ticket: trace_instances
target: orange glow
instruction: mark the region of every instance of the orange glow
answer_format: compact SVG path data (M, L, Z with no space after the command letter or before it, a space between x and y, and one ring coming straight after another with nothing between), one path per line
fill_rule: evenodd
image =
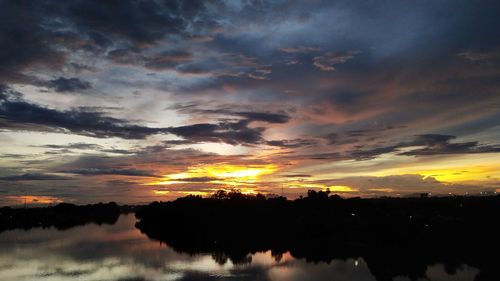
M34 196L28 195L26 196L6 196L6 198L14 202L12 203L14 204L18 204L18 205L26 203L27 204L48 204L59 203L63 202L62 200L54 197L48 196Z
M300 182L289 182L284 184L287 188L306 188L310 189L311 188L315 188L323 190L329 190L332 192L353 192L358 191L357 189L349 186L339 185L326 185L314 183Z
M259 193L260 192L255 191L254 189L248 188L243 188L239 190L242 194L249 195L255 195ZM261 191L260 193L262 193Z
M372 188L370 189L369 190L369 191L380 192L388 192L386 193L394 192L394 189L392 188Z
M171 191L161 190L153 190L153 193L156 195L166 195Z
M190 167L185 172L166 175L161 180L145 184L148 185L167 185L187 183L203 183L218 184L228 186L253 186L258 180L262 176L274 173L278 168L277 166L272 164L258 165L238 165L217 164L213 165L202 165Z
M174 196L173 193L184 195L206 196L208 196L215 192L219 190L221 190L217 188L212 188L214 189L207 189L207 191L177 191L173 192L166 190L155 190L151 191L156 195L159 196L163 196L170 195ZM239 189L235 189L227 190L225 191L230 191L234 190L246 195L255 195L259 193L260 192L258 192L252 188L243 188Z
M179 191L178 193L185 195L203 196L207 196L209 194L208 192L200 191Z

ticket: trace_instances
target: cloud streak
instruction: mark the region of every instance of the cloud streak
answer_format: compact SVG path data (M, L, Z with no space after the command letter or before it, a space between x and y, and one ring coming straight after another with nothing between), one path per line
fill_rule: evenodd
M322 71L336 71L336 65L343 64L347 62L355 57L355 55L359 53L358 51L347 51L349 52L342 53L328 52L323 55L314 57L313 61L313 65Z
M135 177L160 177L150 171L134 169L127 169L105 168L83 168L79 169L62 170L58 172L65 173L81 175L89 176L112 175L130 176Z
M4 176L0 177L0 181L52 181L65 180L69 180L72 178L62 176L49 174L39 173L25 173L25 174L6 176Z

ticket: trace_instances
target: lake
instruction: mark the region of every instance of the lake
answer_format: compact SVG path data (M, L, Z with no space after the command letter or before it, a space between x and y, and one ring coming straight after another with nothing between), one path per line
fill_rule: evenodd
M251 254L245 264L234 264L222 254L203 254L191 255L177 252L164 243L150 239L134 227L136 220L133 214L121 215L115 225L102 225L90 224L65 230L34 228L30 230L13 230L0 233L0 280L84 280L88 281L99 280L128 281L151 280L157 281L190 280L327 280L341 281L345 280L376 281L364 259L341 259L330 262L310 263L303 259L296 259L289 253L274 256L270 251ZM427 267L426 274L429 280L435 281L448 280L473 281L479 270L462 264L458 270L451 272L438 263ZM397 276L394 281L411 280L405 276Z

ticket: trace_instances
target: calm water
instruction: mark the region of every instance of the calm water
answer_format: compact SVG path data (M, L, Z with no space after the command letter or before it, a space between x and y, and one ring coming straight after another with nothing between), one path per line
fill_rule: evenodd
M122 215L116 224L99 226L94 224L77 227L63 231L48 229L17 230L0 233L0 280L118 280L122 281L143 280L274 280L327 280L332 281L353 280L362 281L375 280L366 264L363 260L340 260L329 263L314 264L295 259L290 254L286 254L277 262L270 252L258 253L251 256L251 263L243 265L235 265L228 261L224 263L215 261L211 255L189 255L176 252L164 244L149 239L134 227L135 219L133 215ZM479 270L464 266L452 276L445 273L444 267L438 264L427 268L427 274L430 280L473 280ZM405 277L397 277L395 281L410 280Z

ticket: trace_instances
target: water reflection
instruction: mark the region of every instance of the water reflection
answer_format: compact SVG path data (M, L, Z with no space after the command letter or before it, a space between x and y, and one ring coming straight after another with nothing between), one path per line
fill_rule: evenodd
M164 244L149 239L134 227L135 219L133 215L122 215L116 224L99 226L94 224L77 227L63 231L36 228L28 231L16 230L0 233L0 280L118 280L122 281L143 280L290 280L358 280L362 281L375 280L364 260L358 259L335 260L329 263L309 263L301 259L294 259L288 252L281 255L274 255L270 252L258 253L249 256L249 263L237 265L219 255L193 255L178 253ZM454 274L448 274L442 265L429 266L426 273L430 280L473 280L479 270L465 266ZM402 276L396 278L397 281L410 280Z

